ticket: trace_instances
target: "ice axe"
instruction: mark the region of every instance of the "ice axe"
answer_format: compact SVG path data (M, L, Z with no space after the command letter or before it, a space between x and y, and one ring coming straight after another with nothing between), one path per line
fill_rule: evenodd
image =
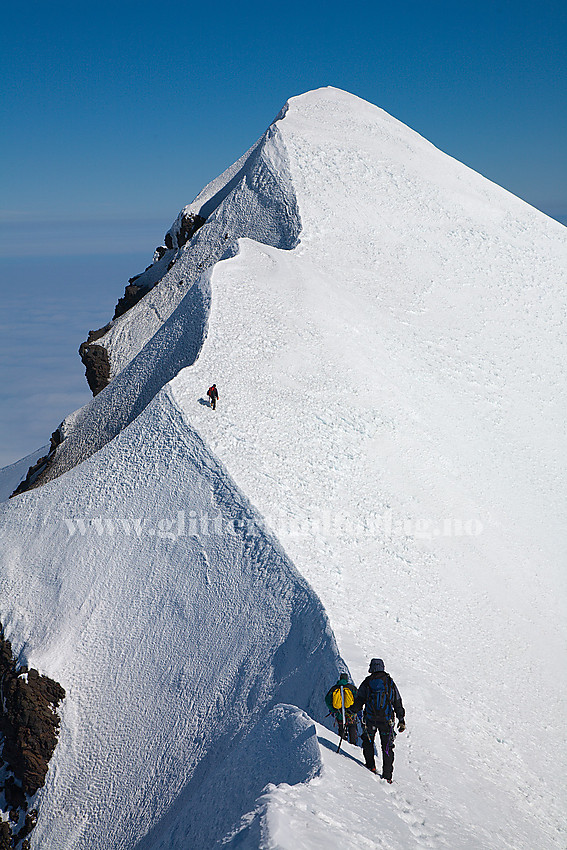
M346 721L344 699L344 690L342 685L340 685L341 702L342 714L342 733L340 737L337 752L337 754L340 750L346 728Z

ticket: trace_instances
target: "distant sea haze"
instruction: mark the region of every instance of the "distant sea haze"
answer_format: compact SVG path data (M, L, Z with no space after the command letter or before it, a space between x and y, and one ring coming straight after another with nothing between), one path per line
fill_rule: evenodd
M153 248L150 241L148 251L105 255L59 256L54 254L0 258L0 275L3 307L0 322L0 467L10 464L49 443L50 436L65 416L85 404L91 397L77 348L91 330L104 325L112 318L115 305L130 277L143 270L151 261Z
M47 444L50 436L63 418L87 402L91 397L77 349L90 330L103 326L112 318L116 303L122 295L129 278L141 272L151 263L154 249L163 242L163 237L178 212L172 209L170 217L74 220L57 219L51 220L18 216L0 224L0 284L3 309L0 321L0 467L10 464ZM567 226L567 209L555 206L546 213Z

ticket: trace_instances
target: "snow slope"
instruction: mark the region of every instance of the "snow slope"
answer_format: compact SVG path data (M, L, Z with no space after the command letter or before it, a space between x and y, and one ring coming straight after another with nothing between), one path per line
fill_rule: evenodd
M244 239L239 256L214 268L209 336L196 363L173 380L173 392L199 433L266 517L298 567L320 595L356 679L363 678L367 657L383 654L406 699L413 737L411 789L435 789L447 814L455 812L476 831L476 847L562 847L564 820L557 793L565 767L565 575L565 540L560 519L565 506L564 343L566 244L564 228L443 154L376 108L333 90L293 99L281 126L303 226L299 247L286 253ZM214 379L222 396L216 415L194 404L201 388ZM472 532L458 535L460 521Z
M166 390L133 423L90 460L40 490L13 499L2 506L4 534L1 580L2 620L22 662L50 672L66 689L61 735L40 800L40 815L33 846L51 848L109 847L132 847L174 807L183 814L183 836L190 834L204 846L214 846L242 812L228 805L207 820L194 790L224 771L239 740L254 729L274 702L292 702L321 719L325 711L319 696L339 670L336 646L320 603L275 542L258 524L258 517L185 421ZM102 518L84 531L75 520L97 516ZM292 748L287 761L305 778ZM241 792L239 802L255 803ZM201 525L206 513L211 525Z
M0 576L0 619L24 656L67 688L63 732L46 787L34 847L97 847L111 833L116 847L186 847L189 834L197 846L282 847L343 847L343 835L357 835L357 847L559 848L565 845L565 820L558 792L565 770L565 544L561 523L565 503L564 334L567 243L564 228L449 157L378 108L333 88L292 99L262 139L186 209L210 216L154 290L113 325L107 338L114 379L93 401L67 419L47 484L4 505L8 545ZM338 655L319 601L283 555L280 543L322 601L357 683L365 676L368 657L382 654L407 704L408 734L397 739L394 789L388 789L345 756L332 757L324 740L318 750L310 723L294 705L321 720L323 695L337 671ZM244 535L187 530L191 520L220 511L225 521L252 516ZM221 401L214 414L202 397L215 380Z
M96 342L106 348L110 362L111 378L115 377L140 350L172 312L197 278L218 261L236 252L238 238L246 236L277 247L289 249L295 245L301 228L293 187L289 179L286 150L281 141L278 126L275 122L257 143L238 161L204 189L193 203L183 209L169 232L174 235L178 232L184 212L200 215L207 219L205 224L186 245L166 252L162 258L135 281L138 286L153 285L159 279L160 284L123 316L111 323L111 329Z
M209 286L210 270L217 261L234 255L238 249L236 237L246 235L279 248L290 249L297 243L300 222L288 168L286 151L282 144L277 126L273 125L247 154L203 190L195 202L182 210L170 232L175 234L185 211L207 216L207 221L189 242L176 251L171 251L136 281L142 286L163 274L163 265L174 264L155 288L135 306L111 324L111 329L95 343L106 347L111 367L111 384L80 410L67 417L59 427L64 439L48 469L41 476L42 483L60 475L103 446L138 415L160 389L184 366L191 364L197 357L206 334L210 297Z
M238 834L243 846L255 847L254 832L259 833L266 842L261 846L272 846L287 850L294 850L298 847L337 848L348 846L393 850L439 847L475 850L483 840L485 846L494 846L494 836L478 828L472 831L457 811L443 819L435 793L407 788L404 782L405 774L391 786L362 768L360 748L345 743L337 755L336 737L323 727L312 724L310 730L313 743L317 742L319 753L319 770L310 783L270 785L259 799L256 807L243 821Z

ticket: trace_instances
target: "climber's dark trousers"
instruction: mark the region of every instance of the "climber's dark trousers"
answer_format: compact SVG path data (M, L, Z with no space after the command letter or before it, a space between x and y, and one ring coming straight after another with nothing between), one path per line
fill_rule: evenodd
M354 723L347 723L347 727L348 741L352 744L356 744L358 740L358 732L356 719L355 717ZM342 720L338 720L338 726L339 736L342 740L347 738Z
M377 731L379 732L382 752L383 767L382 768L382 777L385 779L392 779L394 756L394 741L396 734L394 728L387 720L379 721L375 724L367 723L362 736L362 747L367 768L375 768L374 745L375 736Z

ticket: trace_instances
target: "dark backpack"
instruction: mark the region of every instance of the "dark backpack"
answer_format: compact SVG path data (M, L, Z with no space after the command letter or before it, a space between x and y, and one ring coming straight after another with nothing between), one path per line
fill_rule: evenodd
M370 678L367 683L369 694L366 703L366 712L367 716L378 719L390 719L393 714L392 697L389 677L383 676L379 676L374 678Z

